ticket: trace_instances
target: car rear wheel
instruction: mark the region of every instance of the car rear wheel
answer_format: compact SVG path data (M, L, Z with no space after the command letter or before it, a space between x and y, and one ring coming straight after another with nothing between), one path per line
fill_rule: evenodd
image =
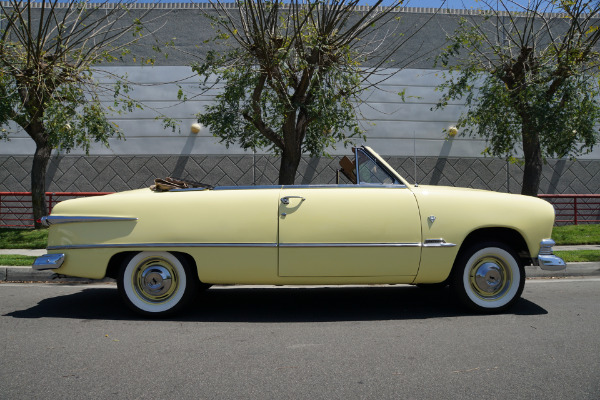
M194 272L184 258L180 258L168 252L141 252L124 261L117 281L119 292L126 303L132 310L147 316L164 316L172 314L186 305L197 291L198 281Z
M492 242L476 244L460 254L457 260L452 279L452 289L462 303L469 308L481 312L499 312L507 309L519 298L523 290L525 278L524 268L520 259L512 249L502 243Z

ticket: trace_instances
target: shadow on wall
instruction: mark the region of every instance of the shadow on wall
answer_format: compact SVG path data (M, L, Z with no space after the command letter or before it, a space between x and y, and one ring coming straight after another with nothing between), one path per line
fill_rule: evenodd
M445 140L441 150L434 168L430 183L431 185L435 185L439 184L439 182L442 176L442 172L447 162L453 142L452 138L447 140Z
M302 178L301 183L303 185L307 185L311 183L315 178L319 162L319 158L313 157L308 162L306 167L306 171Z
M172 177L181 178L183 177L186 165L189 160L190 156L192 150L197 137L198 136L194 134L190 134L187 139L182 149L178 158L175 166L171 174Z
M60 155L58 153L51 157L50 162L47 169L46 176L46 187L48 188L54 180L57 171L60 163L61 159Z
M566 164L566 160L562 159L557 161L553 169L553 172L551 177L549 186L547 192L549 194L556 194L558 185L559 185L559 181L565 169Z

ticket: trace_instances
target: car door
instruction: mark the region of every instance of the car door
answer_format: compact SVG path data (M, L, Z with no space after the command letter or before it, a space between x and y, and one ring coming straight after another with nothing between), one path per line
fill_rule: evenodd
M283 187L280 192L279 207L279 275L293 277L357 277L380 276L416 276L420 258L421 229L417 204L412 192L403 185L367 185L343 186L323 187Z

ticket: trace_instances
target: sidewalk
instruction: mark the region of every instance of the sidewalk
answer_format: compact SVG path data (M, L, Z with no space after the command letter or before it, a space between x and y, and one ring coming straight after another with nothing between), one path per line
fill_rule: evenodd
M54 273L50 271L36 271L28 266L0 266L0 282L6 281L19 282L58 282L81 283L99 282L100 281L82 278L62 277L56 277ZM583 262L581 263L568 263L566 270L555 272L545 271L536 266L526 266L525 270L527 278L556 278L573 277L600 276L600 262ZM16 254L32 256L39 256L46 254L46 250L42 249L31 250L21 249L0 249L0 254ZM586 245L584 246L555 246L553 250L600 250L600 245ZM104 278L101 282L115 282L110 278Z
M0 249L0 255L20 255L33 256L38 257L47 253L48 252L44 249Z
M563 251L584 250L600 250L600 245L567 245L563 246L555 246L553 247L553 251Z

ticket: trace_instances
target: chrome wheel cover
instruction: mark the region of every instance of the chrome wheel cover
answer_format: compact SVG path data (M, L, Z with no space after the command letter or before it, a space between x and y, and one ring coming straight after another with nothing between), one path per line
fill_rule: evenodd
M152 304L158 304L169 300L177 291L179 287L179 279L177 269L169 262L163 258L157 257L145 259L137 265L134 272L131 277L131 283L137 297L144 302Z
M510 266L508 262L502 258L497 256L486 256L471 264L468 274L468 281L470 289L474 295L483 300L490 301L494 301L503 297L511 287L513 279Z
M188 278L186 268L180 259L170 252L147 251L137 253L123 265L118 282L118 286L127 303L133 310L148 315L165 315L176 309L185 303L185 296L189 291Z

